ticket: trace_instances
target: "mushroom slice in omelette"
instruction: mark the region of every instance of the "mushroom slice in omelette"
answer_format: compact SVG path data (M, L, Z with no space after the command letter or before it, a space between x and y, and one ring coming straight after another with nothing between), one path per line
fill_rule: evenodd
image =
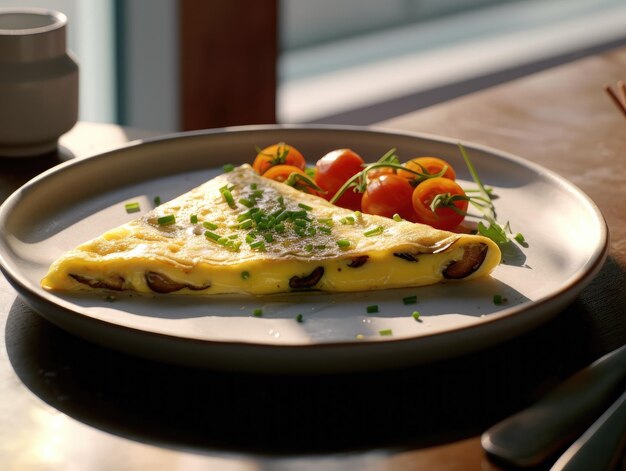
M436 230L429 226L358 213L337 207L318 197L300 192L287 185L258 176L248 164L227 172L171 201L66 253L53 263L42 282L44 289L67 291L92 290L129 290L145 293L173 293L181 295L206 295L227 293L267 294L303 290L343 292L428 285L445 280L469 280L489 274L500 262L501 253L497 245L486 237Z

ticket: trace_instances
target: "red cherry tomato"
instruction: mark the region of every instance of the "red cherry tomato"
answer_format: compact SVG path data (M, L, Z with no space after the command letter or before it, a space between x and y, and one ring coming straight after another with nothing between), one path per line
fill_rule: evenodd
M424 180L413 190L412 199L413 208L417 217L417 221L431 226L438 229L447 230L451 230L455 228L463 221L468 205L468 201L464 199L450 202L459 212L448 206L436 207L434 213L430 206L437 195L458 195L465 196L463 189L455 182L449 179L440 177Z
M284 143L279 143L267 147L261 150L257 155L253 163L253 168L258 174L262 175L270 168L277 165L289 165L297 167L302 170L304 170L306 166L306 162L302 154L295 148Z
M329 201L344 184L348 180L357 173L363 170L364 161L360 156L350 149L339 149L330 152L323 157L316 163L315 174L315 181L318 186L327 192L323 196ZM361 194L353 192L353 188L348 188L335 204L348 209L356 210L360 210Z
M404 166L409 169L420 173L437 174L442 171L444 167L448 167L442 176L442 178L446 178L452 180L456 180L456 175L452 166L444 160L436 157L417 157L405 163ZM399 170L397 174L410 180L414 180L417 176L410 172Z
M367 172L367 177L368 181L370 181L379 178L384 175L391 175L395 174L395 169L387 167L379 167L381 168L376 168Z
M361 204L362 210L365 213L388 217L392 217L396 213L405 219L411 220L415 219L412 200L413 189L408 180L393 174L387 174L373 180L368 183L366 191L363 195Z

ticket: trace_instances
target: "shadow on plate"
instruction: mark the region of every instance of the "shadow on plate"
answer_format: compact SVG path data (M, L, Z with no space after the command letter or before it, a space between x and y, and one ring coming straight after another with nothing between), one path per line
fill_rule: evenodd
M306 330L318 328L317 321L340 316L346 319L352 319L357 327L362 326L362 319L376 317L387 318L410 317L413 310L419 309L424 318L452 314L474 318L492 314L529 303L530 299L512 287L496 279L490 277L461 283L443 283L421 287L378 290L357 293L327 293L319 291L305 291L262 296L222 295L211 297L211 303L207 303L205 298L198 296L152 295L127 292L95 293L59 293L53 295L72 304L76 312L86 313L103 308L114 311L100 317L124 325L124 316L178 320L206 317L252 318L254 309L261 307L264 319L281 319L294 320L299 313L306 312L306 317L311 322L299 324L299 328ZM335 341L352 341L359 330L346 332L346 337L331 339ZM505 304L494 304L494 293L506 299ZM367 306L374 304L379 308L375 314L367 314ZM415 297L416 304L405 304L404 299Z
M227 373L169 366L123 354L86 342L63 331L36 315L18 297L7 318L6 335L8 356L18 376L31 391L56 409L82 422L111 433L160 446L208 451L233 451L285 456L386 448L411 449L445 443L477 435L494 422L519 409L556 382L585 364L590 356L586 333L589 328L583 306L577 302L569 309L539 328L508 343L460 358L410 368L358 374L281 376Z

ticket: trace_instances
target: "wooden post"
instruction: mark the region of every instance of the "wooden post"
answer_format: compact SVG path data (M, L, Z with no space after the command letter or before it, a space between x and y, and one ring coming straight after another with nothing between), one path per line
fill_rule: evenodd
M180 0L180 47L181 125L183 130L189 130L247 124L259 124L276 123L277 42L277 0Z

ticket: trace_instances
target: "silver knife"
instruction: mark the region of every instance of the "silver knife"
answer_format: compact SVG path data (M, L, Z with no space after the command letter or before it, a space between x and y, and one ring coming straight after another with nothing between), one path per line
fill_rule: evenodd
M624 389L626 385L626 345L605 355L587 367L572 376L533 405L493 426L482 435L481 442L484 450L498 461L508 465L519 467L537 466L552 458L579 437L596 420Z

